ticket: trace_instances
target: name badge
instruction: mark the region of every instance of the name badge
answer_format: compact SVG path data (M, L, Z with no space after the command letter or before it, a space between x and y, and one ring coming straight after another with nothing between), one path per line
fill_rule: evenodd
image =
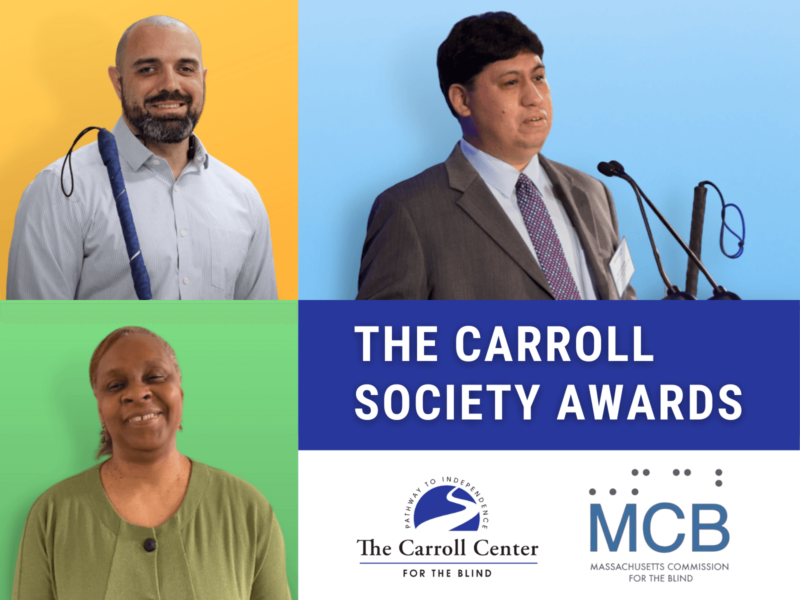
M616 289L621 299L630 282L635 269L626 239L624 236L609 263L610 270L615 284Z

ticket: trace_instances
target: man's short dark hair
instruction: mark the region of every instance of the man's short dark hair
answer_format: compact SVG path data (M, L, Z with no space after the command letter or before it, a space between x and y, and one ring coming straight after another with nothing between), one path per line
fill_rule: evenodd
M537 35L512 14L507 12L489 12L465 18L455 24L447 38L438 48L437 63L440 85L449 108L454 116L458 117L450 102L448 91L453 84L460 84L470 89L476 76L488 65L494 62L510 59L524 52L530 52L543 58L543 46Z

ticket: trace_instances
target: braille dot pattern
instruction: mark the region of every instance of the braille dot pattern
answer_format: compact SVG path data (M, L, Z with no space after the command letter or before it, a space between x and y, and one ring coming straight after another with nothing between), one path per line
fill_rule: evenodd
M517 200L528 232L535 250L539 263L556 300L581 300L580 295L564 254L563 249L547 209L540 193L531 180L524 173L519 176L516 186Z
M639 469L634 469L630 472L633 476L637 476L640 474ZM648 477L650 473L649 469L644 469L641 474ZM686 476L691 476L691 469L685 469L683 474ZM672 473L678 477L681 473L679 469L674 469ZM716 480L715 485L720 488L724 483L720 480ZM716 469L715 473L718 477L722 475L722 469ZM636 487L630 491L634 495L638 495L639 491ZM616 495L616 489L613 488L609 490L610 495ZM593 488L589 490L590 495L594 495L598 492Z

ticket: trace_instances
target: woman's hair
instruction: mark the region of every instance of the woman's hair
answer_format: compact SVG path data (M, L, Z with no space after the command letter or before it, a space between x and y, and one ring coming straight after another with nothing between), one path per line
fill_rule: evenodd
M93 353L90 363L89 369L90 383L94 391L97 383L97 370L100 362L103 357L116 342L123 337L133 334L141 334L148 335L156 339L165 351L172 362L179 377L181 376L180 368L178 362L175 352L168 342L154 332L142 327L132 326L116 329L102 340ZM112 441L107 432L104 428L101 432L101 439L99 448L96 455L98 459L105 455L112 455L113 451L112 446Z

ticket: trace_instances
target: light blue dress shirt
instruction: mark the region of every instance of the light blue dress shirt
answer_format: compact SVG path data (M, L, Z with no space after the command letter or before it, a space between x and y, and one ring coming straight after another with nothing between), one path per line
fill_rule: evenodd
M115 136L131 208L154 299L278 299L269 222L261 197L251 182L211 156L195 137L195 155L176 180L167 161L146 149L120 117L112 132ZM136 299L126 249L108 176L97 147L96 141L72 153L75 192L67 199L60 186L62 158L44 169L25 190L17 212L10 251L7 288L7 299ZM64 173L66 190L70 189L69 166Z
M562 204L554 194L552 184L540 164L537 153L522 172L532 180L542 197L562 246L564 254L581 298L587 300L595 300L597 296L590 268L577 232L571 222ZM463 139L460 143L463 154L478 173L519 233L535 260L539 262L516 198L516 186L520 173L517 169L507 163L476 148Z

